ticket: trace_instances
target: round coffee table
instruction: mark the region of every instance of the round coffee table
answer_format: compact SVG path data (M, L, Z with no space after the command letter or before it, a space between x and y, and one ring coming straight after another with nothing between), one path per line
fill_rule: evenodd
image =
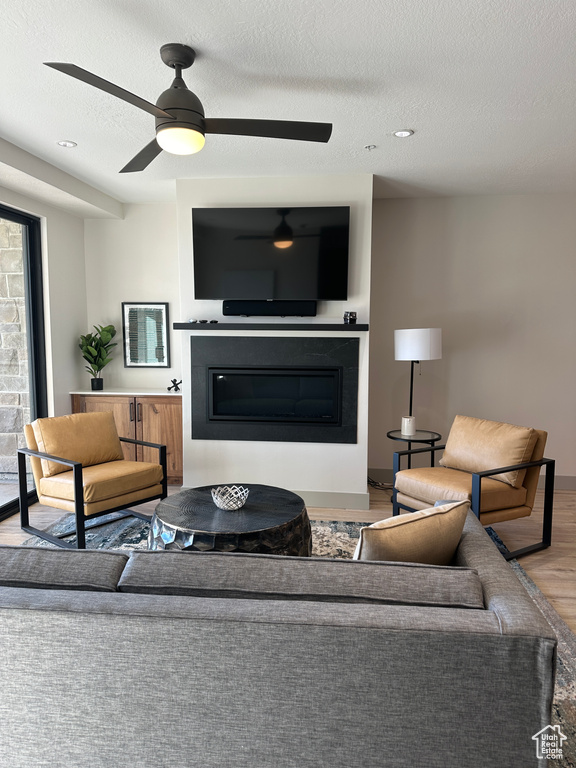
M290 491L270 486L251 484L244 484L250 491L247 501L241 509L234 511L220 510L212 501L211 490L215 485L183 490L164 499L157 505L152 519L148 542L148 550L183 550L261 553L296 556L311 556L311 526L303 499Z

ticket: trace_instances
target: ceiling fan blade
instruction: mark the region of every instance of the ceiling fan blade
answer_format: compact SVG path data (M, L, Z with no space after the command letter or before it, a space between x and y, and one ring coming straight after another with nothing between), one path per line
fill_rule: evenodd
M221 118L206 118L205 123L205 133L249 136L322 142L328 142L332 132L332 124L294 121L247 119Z
M127 173L141 171L145 169L162 151L162 149L154 138L151 142L144 147L129 163L121 169L120 173Z
M73 64L53 62L44 62L45 65L62 72L97 88L109 94L119 98L157 117L167 117L172 118L173 116L153 104L126 90L96 75Z

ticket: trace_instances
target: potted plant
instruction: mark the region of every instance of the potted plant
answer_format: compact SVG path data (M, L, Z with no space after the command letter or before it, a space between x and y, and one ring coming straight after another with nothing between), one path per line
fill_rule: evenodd
M103 390L103 380L100 375L101 370L112 360L109 354L111 349L118 345L112 340L116 334L116 328L112 325L105 326L94 326L95 332L80 336L80 341L79 346L82 352L82 356L89 363L85 367L92 376L91 386L92 390Z

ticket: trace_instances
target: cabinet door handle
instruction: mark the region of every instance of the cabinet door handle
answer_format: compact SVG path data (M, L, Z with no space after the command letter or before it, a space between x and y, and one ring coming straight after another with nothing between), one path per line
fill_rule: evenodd
M130 422L132 422L134 421L134 405L132 402L129 404Z
M137 406L137 421L140 422L142 421L142 414L141 407L141 403L138 403Z

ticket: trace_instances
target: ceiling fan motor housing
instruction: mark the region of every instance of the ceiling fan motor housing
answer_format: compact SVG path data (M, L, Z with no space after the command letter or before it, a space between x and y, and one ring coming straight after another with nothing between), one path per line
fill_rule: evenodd
M188 89L182 78L176 77L173 82L171 87L162 93L156 102L156 106L172 115L173 119L161 116L155 118L156 132L166 126L192 129L205 135L205 116L202 104L196 95Z

